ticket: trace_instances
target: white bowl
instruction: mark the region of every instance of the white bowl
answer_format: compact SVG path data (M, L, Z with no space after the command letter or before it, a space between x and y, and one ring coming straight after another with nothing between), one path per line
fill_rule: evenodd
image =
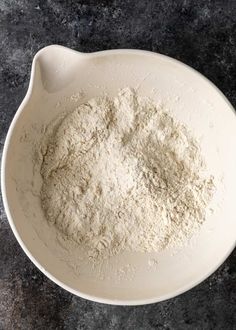
M236 120L233 108L221 92L209 81L200 74L184 64L163 55L137 50L114 50L85 54L54 45L44 48L37 53L33 61L29 89L13 120L7 135L2 158L2 192L5 209L11 227L19 243L27 255L44 274L60 286L76 295L98 302L125 305L134 305L158 302L175 296L186 291L202 281L219 267L235 247L236 233L236 205L235 201L236 191ZM75 245L72 250L65 249L63 240L59 240L56 231L49 226L40 207L39 194L41 184L39 170L33 161L35 144L39 141L43 133L42 127L59 113L73 109L75 105L104 92L113 95L121 88L126 86L137 87L140 93L162 101L175 117L185 123L199 140L210 171L215 175L218 187L214 202L214 213L208 215L200 233L192 239L189 245L176 252L172 250L151 254L125 253L104 263L102 270L91 268ZM69 96L82 90L85 96L77 101L77 94L70 99Z

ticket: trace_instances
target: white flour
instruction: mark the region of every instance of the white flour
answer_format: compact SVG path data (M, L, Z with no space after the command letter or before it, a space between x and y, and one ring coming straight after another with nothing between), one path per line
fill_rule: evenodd
M48 128L41 145L42 160L41 171L43 182L41 193L42 206L48 221L56 226L61 233L86 247L90 257L103 259L125 250L145 252L159 251L171 246L181 246L191 237L204 221L207 206L211 199L214 188L213 178L206 174L204 163L197 143L185 127L177 122L159 105L147 98L137 96L134 90L126 88L114 98L103 97L91 100L87 103L80 106L69 114L57 118Z

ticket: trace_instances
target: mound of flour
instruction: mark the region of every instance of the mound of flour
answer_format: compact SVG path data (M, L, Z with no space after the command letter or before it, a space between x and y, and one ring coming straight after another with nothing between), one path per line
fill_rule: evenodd
M41 173L43 180L41 195L42 207L49 222L54 224L62 234L85 246L91 258L106 258L125 250L146 252L162 250L170 246L179 246L185 243L204 222L206 209L212 197L214 186L213 178L205 173L205 166L197 143L185 127L177 122L159 105L147 98L138 96L134 90L125 88L114 98L102 97L93 99L68 114L59 117L48 126L46 134L42 141L40 150L42 155Z

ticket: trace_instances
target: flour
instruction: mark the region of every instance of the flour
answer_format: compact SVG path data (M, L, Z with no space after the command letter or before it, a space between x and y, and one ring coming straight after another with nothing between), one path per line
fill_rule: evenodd
M103 259L124 251L134 251L143 252L160 251L171 246L182 246L197 231L205 220L206 210L214 191L214 178L207 174L198 144L185 127L179 123L160 105L145 97L139 97L133 89L125 88L115 98L102 97L93 99L77 108L72 112L60 116L48 126L40 148L42 157L41 172L43 183L41 191L41 201L47 220L58 228L59 232L86 248L89 258Z

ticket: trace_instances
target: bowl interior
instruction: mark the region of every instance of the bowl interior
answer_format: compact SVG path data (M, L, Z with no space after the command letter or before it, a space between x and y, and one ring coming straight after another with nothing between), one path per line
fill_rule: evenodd
M35 60L33 67L34 72L30 89L9 131L5 149L5 157L3 167L3 190L5 206L11 226L24 249L29 256L46 275L68 290L81 296L99 301L121 304L137 304L157 301L171 297L186 290L201 281L222 263L235 244L236 220L235 222L236 204L234 200L236 195L236 123L235 116L229 103L216 87L199 74L181 63L164 56L140 51L110 51L91 54L81 54L56 46L44 49ZM176 118L186 124L200 141L207 164L217 181L217 191L213 203L214 212L209 215L199 234L192 239L189 245L177 251L170 250L159 253L144 254L138 253L124 253L108 260L99 266L91 267L83 251L74 244L61 239L55 229L49 226L41 210L39 195L41 183L38 165L35 161L37 144L44 133L44 127L59 113L72 110L78 105L105 92L114 96L120 88L129 86L138 88L139 93L161 101L173 114Z

